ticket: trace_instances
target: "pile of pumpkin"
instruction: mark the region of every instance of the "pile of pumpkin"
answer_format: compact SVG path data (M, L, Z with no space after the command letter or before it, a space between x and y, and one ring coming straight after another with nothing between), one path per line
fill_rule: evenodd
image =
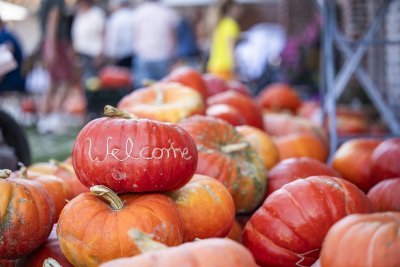
M331 167L325 163L329 154L328 135L324 127L298 115L302 103L293 89L284 85L268 86L257 99L253 99L246 87L236 81L228 83L209 74L201 75L188 67L173 72L162 81L133 92L121 100L117 108L106 106L105 117L90 121L78 135L70 158L63 162L36 163L13 173L6 170L0 171L0 266L132 266L239 266L321 266L325 267L362 266L400 266L400 177L400 138L383 139L354 139L344 143L335 153Z

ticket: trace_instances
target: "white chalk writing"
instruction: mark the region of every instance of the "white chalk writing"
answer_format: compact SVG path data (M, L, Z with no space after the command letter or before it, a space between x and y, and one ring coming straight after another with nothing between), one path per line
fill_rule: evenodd
M135 155L134 151L135 145L134 141L130 138L126 139L123 149L115 148L110 149L110 144L112 140L112 137L108 137L106 143L105 154L102 159L98 156L94 157L92 149L93 149L93 143L91 138L86 138L86 141L89 143L88 154L89 159L93 162L103 162L110 157L118 161L123 162L127 160L159 160L165 158L171 158L169 157L177 158L179 157L186 160L190 160L192 157L189 153L188 147L180 148L176 148L171 140L169 142L169 147L152 147L148 146L141 148L137 154Z

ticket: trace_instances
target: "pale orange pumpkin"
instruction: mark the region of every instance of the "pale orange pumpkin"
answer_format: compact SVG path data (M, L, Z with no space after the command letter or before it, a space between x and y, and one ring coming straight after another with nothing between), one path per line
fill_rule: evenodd
M188 184L181 188L169 194L178 208L182 216L185 227L184 232L184 242L192 241L196 238L204 239L214 237L225 237L230 230L233 224L235 216L235 207L233 199L228 190L221 182L213 178L203 175L196 174Z
M126 96L118 103L118 108L130 113L134 114L140 118L144 118L166 122L176 123L183 119L195 114L203 114L205 110L205 105L201 94L195 90L177 83L157 83L148 87L137 90Z
M258 153L260 157L263 161L265 165L268 170L270 169L278 163L280 159L279 154L279 150L270 136L263 131L255 127L245 125L241 126L234 127L250 144Z

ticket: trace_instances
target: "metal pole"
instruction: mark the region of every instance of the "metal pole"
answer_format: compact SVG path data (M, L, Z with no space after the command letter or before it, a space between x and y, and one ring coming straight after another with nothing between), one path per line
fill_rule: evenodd
M327 112L329 120L330 148L330 156L330 161L338 145L338 139L336 125L336 99L334 93L335 72L334 59L334 40L335 18L335 0L324 0L323 7L323 20L324 24L323 27L324 31L323 35L323 41L325 72L325 80L327 93L324 101L327 108Z
M358 66L355 73L357 78L362 86L363 86L364 90L369 97L380 114L382 118L386 123L390 129L392 133L396 134L400 134L400 126L398 121L395 115L391 110L385 103L378 89L368 74L362 66ZM351 57L353 51L347 43L343 42L344 37L337 32L335 36L336 43L338 47L345 57Z
M335 81L335 97L338 98L340 97L354 72L357 68L361 60L367 49L366 45L362 43L357 48L353 53L351 57L346 61L344 65L341 69ZM382 22L390 4L392 0L385 0L379 8L375 17L371 23L367 30L363 36L362 41L371 41Z

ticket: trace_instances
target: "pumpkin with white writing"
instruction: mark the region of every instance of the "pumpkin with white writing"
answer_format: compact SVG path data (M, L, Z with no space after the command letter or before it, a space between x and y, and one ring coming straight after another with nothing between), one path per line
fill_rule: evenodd
M233 197L237 212L244 213L253 211L264 198L266 189L267 171L262 161L252 146L247 142L243 136L238 133L232 125L220 119L202 116L194 116L182 121L179 125L185 129L192 136L197 146L199 157L196 173L210 176L219 180L227 187Z
M185 118L195 114L203 114L205 110L205 104L202 95L196 90L177 83L156 83L152 85L135 91L121 99L121 100L118 104L118 108L136 115L140 118L144 118L168 122L176 123Z
M128 192L164 192L177 189L185 185L192 177L196 169L197 161L197 151L195 143L188 133L177 125L145 119L137 119L132 115L108 106L105 108L107 117L101 118L89 122L79 133L73 148L72 157L73 165L77 176L82 183L89 187L95 185L104 185L119 193Z

